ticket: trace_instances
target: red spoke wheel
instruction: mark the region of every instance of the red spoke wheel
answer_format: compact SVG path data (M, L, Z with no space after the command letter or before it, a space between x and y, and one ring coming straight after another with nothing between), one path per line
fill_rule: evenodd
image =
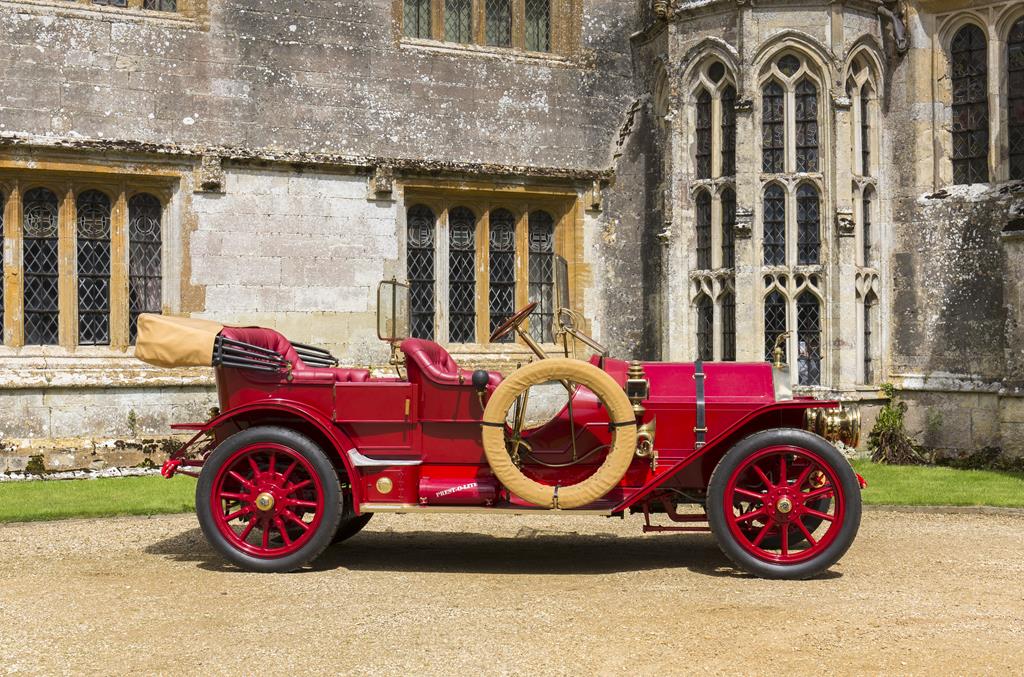
M221 443L205 462L197 487L196 502L197 514L206 539L228 559L246 569L263 572L290 571L311 562L332 541L342 513L340 487L336 470L322 450L308 438L292 430L274 426L260 426L237 433Z
M741 568L760 576L771 578L805 578L816 575L833 565L849 548L859 527L861 512L861 496L856 476L846 459L827 441L807 431L791 429L777 429L754 434L742 440L725 455L713 472L708 491L708 516L711 529L724 553Z

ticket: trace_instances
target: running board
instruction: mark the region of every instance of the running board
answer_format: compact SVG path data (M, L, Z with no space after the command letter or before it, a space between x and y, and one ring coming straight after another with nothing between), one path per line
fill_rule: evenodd
M409 503L361 503L359 512L364 513L372 512L404 514L415 513L479 514L486 513L500 513L506 515L525 515L557 512L566 513L611 516L611 509L580 509L554 510L537 507L515 506L434 506Z

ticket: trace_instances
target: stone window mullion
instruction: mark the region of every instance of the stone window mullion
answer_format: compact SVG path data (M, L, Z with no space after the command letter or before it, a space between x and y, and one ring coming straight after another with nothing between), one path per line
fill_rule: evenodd
M525 0L512 0L512 46L516 49L525 50Z
M77 347L78 331L77 287L78 283L77 265L76 228L77 216L74 187L67 183L60 203L58 221L58 344L67 348Z
M864 176L863 163L863 155L861 125L862 125L861 114L862 109L861 102L861 87L855 84L853 93L851 97L851 107L850 112L852 137L852 167L854 175Z
M714 361L721 361L723 348L722 325L722 306L721 302L722 294L720 293L712 300L713 308L712 333L712 352Z
M720 191L714 191L712 194L711 209L711 226L710 230L711 242L711 249L710 253L711 263L711 268L715 269L723 267L724 263L722 259L722 217L721 198Z
M491 206L482 208L477 227L476 256L477 295L476 304L477 317L476 328L476 342L482 344L487 344L490 333L490 217Z
M123 183L119 188L111 210L110 326L110 344L113 349L125 350L129 343L129 284L128 271L129 267L128 254L128 214L126 188Z
M448 218L449 208L446 204L438 218L435 260L436 279L435 294L435 342L447 345L449 333L448 323L449 265L448 261L449 253L449 231Z
M0 344L7 344L18 347L24 345L23 334L23 320L22 225L21 186L16 181L4 188L7 200L4 206L3 235L5 241L2 282L4 286L4 317ZM7 265L8 258L11 265Z
M523 307L529 303L529 214L531 209L530 205L523 205L516 222L516 306L517 310ZM514 342L525 346L525 342L517 334Z
M787 183L785 190L785 258L784 265L792 267L797 261L797 251L798 229L796 215L797 210L794 187L792 183Z

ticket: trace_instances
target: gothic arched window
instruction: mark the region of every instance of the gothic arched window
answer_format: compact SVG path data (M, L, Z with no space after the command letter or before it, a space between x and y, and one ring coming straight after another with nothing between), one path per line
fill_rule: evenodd
M58 344L58 198L53 192L45 188L35 188L26 192L23 199L24 322L25 342L30 345L49 345Z
M864 384L870 384L874 382L873 346L872 335L876 320L877 298L873 291L869 291L864 300L863 317L863 335L862 339Z
M87 190L78 195L76 202L78 302L78 344L83 345L105 345L110 343L110 284L111 262L111 202L106 194L96 190Z
M863 191L862 198L862 230L863 266L869 267L873 265L872 249L873 239L872 226L872 200L874 196L874 189L870 186L866 186Z
M820 303L817 297L809 291L805 291L797 298L797 334L798 356L798 381L800 385L820 385L821 379L821 322Z
M865 83L862 87L860 93L860 129L859 131L861 139L861 174L864 176L871 176L871 127L870 104L871 92L869 84Z
M763 253L765 265L784 265L786 244L785 237L786 222L785 207L785 195L782 187L774 183L765 188L763 200Z
M129 342L135 343L138 317L141 313L162 313L162 207L160 201L151 194L141 193L131 197L128 201L129 261Z
M984 32L977 25L969 24L959 29L953 38L951 46L952 118L952 150L953 180L955 184L966 184L989 181L988 161L989 143L989 117L987 93L987 42Z
M773 80L766 83L762 90L762 171L770 173L783 173L785 165L785 95L782 86Z
M697 193L696 201L696 245L697 269L711 269L711 222L712 214L710 194L706 190L702 190Z
M473 212L465 207L455 207L449 211L448 223L449 237L449 296L448 300L449 322L449 341L457 343L466 343L475 341L476 297L476 279L475 275L476 255L476 218Z
M1014 179L1024 179L1024 17L1016 21L1011 28L1007 41L1007 64L1008 68L1007 81L1008 139L1009 153L1009 178Z
M808 78L804 78L795 86L796 172L814 172L818 171L819 144L818 139L818 109L817 86Z
M722 228L722 267L729 268L735 267L735 235L734 230L736 222L736 194L731 188L726 188L722 191L720 200Z
M784 296L779 290L775 289L766 295L764 301L764 334L765 360L770 361L774 360L773 350L778 336L787 331L786 300ZM786 342L784 341L780 344L783 351L783 360L786 360Z
M818 191L814 185L809 183L803 183L798 188L796 193L797 223L797 263L801 265L818 264L820 257L820 203Z
M539 303L530 319L529 326L530 334L536 341L549 343L553 342L554 298L554 219L548 212L538 210L530 213L528 221L529 233L529 301Z
M695 127L696 137L696 161L695 174L698 179L711 179L712 113L712 98L708 91L702 88L697 96L696 111L696 123Z
M713 360L713 325L714 307L711 299L705 294L701 294L698 298L696 304L697 329L696 333L697 343L697 359L708 361Z
M736 310L735 299L735 294L731 291L727 291L722 294L720 303L721 315L721 335L722 339L721 354L721 360L726 361L734 361L736 358L736 340L735 317Z
M407 278L410 285L410 308L411 322L410 333L412 337L434 340L435 330L435 234L436 218L434 212L427 206L420 204L409 208L407 215Z
M721 176L735 176L736 170L735 150L736 144L736 116L735 112L736 90L731 84L722 89L721 98Z
M490 331L494 330L515 313L515 217L508 209L500 208L489 212L489 287ZM512 341L514 337L511 333L503 339L504 343Z

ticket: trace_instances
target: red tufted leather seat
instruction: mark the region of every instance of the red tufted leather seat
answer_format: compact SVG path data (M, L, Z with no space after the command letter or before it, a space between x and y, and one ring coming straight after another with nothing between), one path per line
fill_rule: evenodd
M406 357L406 367L412 381L414 374L418 372L434 382L443 385L470 385L472 381L472 370L460 369L450 354L440 345L432 341L422 339L410 338L403 340L399 347ZM503 379L502 375L496 372L489 372L489 387L493 390Z
M224 327L221 332L224 337L278 352L293 365L293 376L297 381L305 378L316 379L331 377L337 382L364 382L370 379L370 371L365 369L328 368L311 367L303 362L288 339L278 332L269 328L255 327Z

